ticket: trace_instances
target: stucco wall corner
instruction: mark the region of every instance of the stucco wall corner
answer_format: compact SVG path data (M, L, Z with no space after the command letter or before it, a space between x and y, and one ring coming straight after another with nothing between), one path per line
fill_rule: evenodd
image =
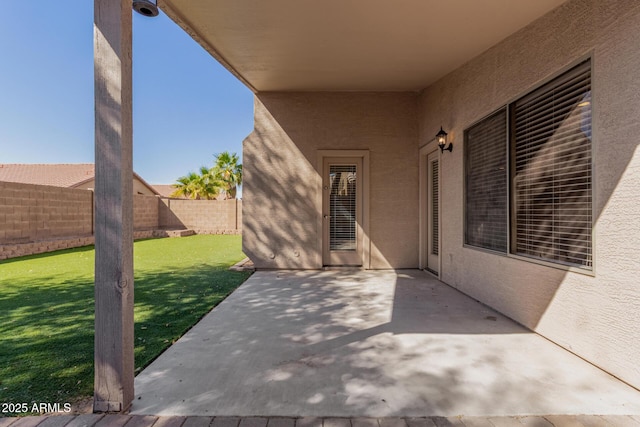
M291 139L260 100L255 97L255 129L243 142L244 181L243 188L243 249L246 255L251 258L258 269L288 268L297 269L313 269L321 267L321 259L317 249L317 235L315 227L319 213L315 202L319 185L317 173L313 167L295 146ZM314 224L308 228L306 224Z

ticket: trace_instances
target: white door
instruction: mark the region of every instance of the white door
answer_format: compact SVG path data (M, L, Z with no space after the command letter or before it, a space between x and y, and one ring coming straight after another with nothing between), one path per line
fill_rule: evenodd
M430 153L427 157L427 201L426 217L427 230L426 237L427 241L425 246L427 250L426 263L426 268L434 274L438 274L440 261L439 256L440 241L439 228L439 154L437 150Z
M343 158L325 158L323 162L323 265L328 266L363 266L363 239L364 235L362 227L363 219L362 158L350 157Z

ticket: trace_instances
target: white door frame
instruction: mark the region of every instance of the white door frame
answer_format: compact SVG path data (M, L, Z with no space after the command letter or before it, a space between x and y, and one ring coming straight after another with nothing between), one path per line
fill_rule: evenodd
M428 156L434 152L438 152L438 158L441 163L441 155L436 141L432 141L421 148L419 152L420 159L419 164L419 261L419 269L426 269L428 265L429 246L428 243L431 237L429 231L429 206L428 204L429 196L428 180L429 182ZM438 243L438 253L441 254L442 240L442 232L441 221L442 215L441 190L442 174L440 173L438 187L439 202L438 223L439 236ZM441 277L442 258L440 255L437 267L437 278ZM441 164L439 169L442 172Z
M342 159L355 158L361 159L362 165L362 177L358 179L362 190L362 224L360 224L362 233L362 268L367 269L371 268L370 242L369 231L369 189L370 155L369 150L318 150L317 172L320 177L316 200L317 212L317 243L317 251L319 259L319 265L324 267L323 253L325 241L323 230L323 194L324 196L323 183L324 163L326 158L340 158Z

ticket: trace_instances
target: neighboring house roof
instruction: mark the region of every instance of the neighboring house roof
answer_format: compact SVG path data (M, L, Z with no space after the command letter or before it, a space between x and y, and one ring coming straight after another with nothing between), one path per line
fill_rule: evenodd
M152 186L156 191L158 194L164 197L171 197L171 194L177 189L171 184L152 184Z
M0 181L53 186L71 188L76 188L89 181L95 179L95 167L93 163L82 163L78 164L0 164ZM139 175L134 172L134 176L154 194L159 194L156 190L142 179Z
M44 185L73 188L85 182L93 179L95 174L94 164L0 164L0 181L15 182L20 183Z

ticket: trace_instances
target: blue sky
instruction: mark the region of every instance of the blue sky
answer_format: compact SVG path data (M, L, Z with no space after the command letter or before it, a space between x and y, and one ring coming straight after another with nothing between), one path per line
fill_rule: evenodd
M93 35L93 0L37 1L3 0L0 23L0 163L94 163ZM253 125L253 94L219 64L181 29L161 12L158 18L147 18L133 13L134 170L151 184L166 184L204 165L212 166L214 154L227 150L241 155L243 139L251 132Z

